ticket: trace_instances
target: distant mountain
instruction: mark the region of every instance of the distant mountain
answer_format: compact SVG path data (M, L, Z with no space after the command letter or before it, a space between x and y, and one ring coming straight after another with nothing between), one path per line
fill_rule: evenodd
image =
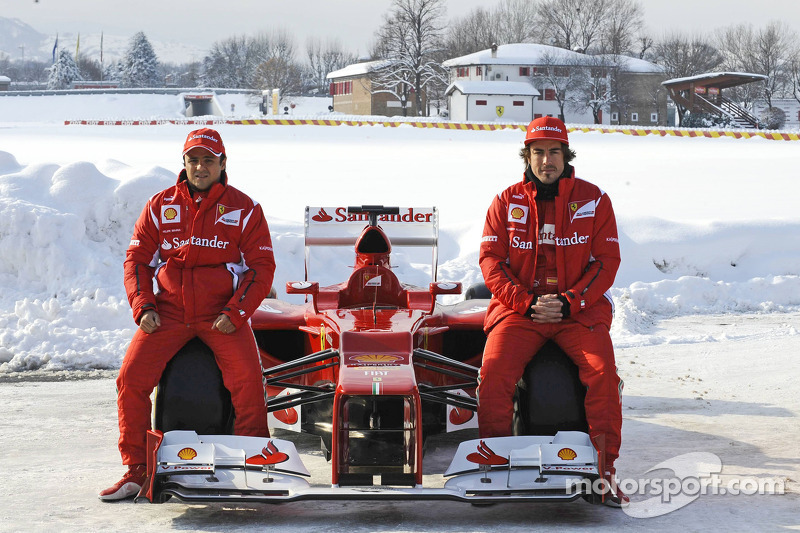
M35 59L41 61L51 61L56 35L47 35L39 32L19 19L0 17L0 55L6 55L13 60L26 59ZM173 41L164 42L155 40L145 32L160 62L171 63L187 63L193 61L200 61L206 55L206 50ZM121 58L127 49L132 35L123 36L103 34L102 39L103 62L107 64ZM101 40L101 33L81 33L79 52L81 56L100 60ZM58 34L58 48L74 51L78 43L78 34L68 32Z
M42 45L47 36L38 32L30 26L19 20L0 17L0 51L12 59L20 59L23 57L30 59L41 59L39 52Z

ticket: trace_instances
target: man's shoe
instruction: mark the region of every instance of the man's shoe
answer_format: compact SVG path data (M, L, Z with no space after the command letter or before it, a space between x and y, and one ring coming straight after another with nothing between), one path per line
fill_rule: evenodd
M100 492L98 496L100 500L107 501L112 501L125 499L137 495L146 481L146 465L142 464L135 465L130 465L127 472L123 475L122 479L107 489Z
M603 504L610 507L619 508L626 507L630 502L629 497L619 488L614 471L606 471L604 478L607 491L603 495Z

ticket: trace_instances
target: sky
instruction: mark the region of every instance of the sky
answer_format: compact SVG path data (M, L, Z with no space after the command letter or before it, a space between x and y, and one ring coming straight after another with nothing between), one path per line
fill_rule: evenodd
M391 0L353 0L288 2L276 0L231 0L224 3L208 0L194 0L189 10L186 2L165 2L161 0L141 0L137 2L124 2L117 0L0 0L0 15L9 18L18 18L42 33L54 35L58 33L104 33L128 37L143 30L151 40L175 41L205 49L214 42L238 35L285 29L295 36L299 47L304 47L307 38L338 39L347 49L359 54L367 54L374 35L391 5ZM745 0L708 0L701 2L693 0L648 0L641 3L644 9L646 24L656 36L671 30L700 31L749 21L758 28L771 20L780 20L800 32L800 5L794 0L767 0L757 3ZM497 5L500 0L447 0L448 18L461 17L480 6L487 7Z
M0 531L263 531L265 526L292 531L551 531L558 528L598 531L777 530L798 528L800 412L798 388L800 324L800 220L792 200L800 196L797 174L798 141L569 133L578 175L601 186L615 205L623 261L611 293L616 305L612 331L618 370L623 380L623 453L615 465L622 481L642 482L630 508L621 511L583 503L473 507L456 502L306 502L278 506L168 503L159 506L101 503L95 494L121 476L114 378L135 327L122 285L122 264L133 224L149 196L175 182L181 147L191 125L121 126L64 125L64 119L181 119L182 104L177 96L115 94L0 98L0 450L0 482L5 490ZM404 126L276 126L219 124L226 147L230 182L263 204L276 250L278 298L294 303L284 292L285 282L303 277L303 212L306 205L327 206L378 204L440 208L439 281L479 282L477 254L484 214L492 197L523 174L517 154L524 134L519 128L490 131L464 131ZM700 462L719 466L721 487L753 488L757 480L784 482L787 495L688 494L653 496L645 482L697 480ZM352 252L343 248L340 253L323 249L324 269L312 266L309 278L325 285L340 282L352 269ZM392 262L401 281L425 287L431 272L401 247L394 247ZM458 437L428 443L425 486L437 485ZM318 439L307 438L298 446L316 484L330 486L330 468L319 451ZM294 118L349 118L326 113L326 99L298 99ZM220 97L223 110L235 103L239 118L257 115L257 109L240 96Z

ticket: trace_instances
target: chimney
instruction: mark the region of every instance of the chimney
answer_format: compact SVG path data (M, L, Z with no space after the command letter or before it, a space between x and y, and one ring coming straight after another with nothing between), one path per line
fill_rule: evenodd
M491 48L491 56L492 58L496 58L497 56L497 51L498 47L496 43L492 43Z

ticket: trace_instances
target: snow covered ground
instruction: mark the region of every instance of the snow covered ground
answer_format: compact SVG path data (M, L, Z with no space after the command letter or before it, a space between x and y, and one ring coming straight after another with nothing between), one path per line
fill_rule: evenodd
M69 101L0 96L0 406L0 476L5 494L0 512L0 531L55 529L64 531L186 529L223 531L263 529L264 525L310 531L328 527L356 530L516 531L555 527L670 530L799 528L800 359L800 218L798 214L800 143L793 141L642 137L593 133L571 133L578 175L599 184L612 198L620 227L623 261L613 292L617 306L612 332L625 388L622 456L617 464L636 505L624 512L582 504L475 508L454 503L406 504L292 504L276 507L166 504L160 507L101 504L94 495L120 475L113 379L134 328L122 285L122 261L134 221L148 196L172 183L180 166L180 147L191 126L64 126L67 119L176 118L181 102L123 101L117 96L71 97ZM483 216L493 195L521 177L521 130L465 131L374 126L366 127L219 125L229 156L229 180L264 204L276 247L276 288L282 298L285 281L303 277L303 207L366 204L439 207L441 217L439 280L478 282L477 251ZM413 283L426 284L431 274L410 256L397 258L398 277ZM683 493L667 502L652 500L653 478L684 482ZM326 271L313 277L324 284L340 281L350 263L331 254ZM715 478L728 494L694 493L685 480ZM316 117L327 112L327 100L299 101L293 115ZM786 494L730 494L762 491L764 483ZM248 103L236 103L245 116Z

